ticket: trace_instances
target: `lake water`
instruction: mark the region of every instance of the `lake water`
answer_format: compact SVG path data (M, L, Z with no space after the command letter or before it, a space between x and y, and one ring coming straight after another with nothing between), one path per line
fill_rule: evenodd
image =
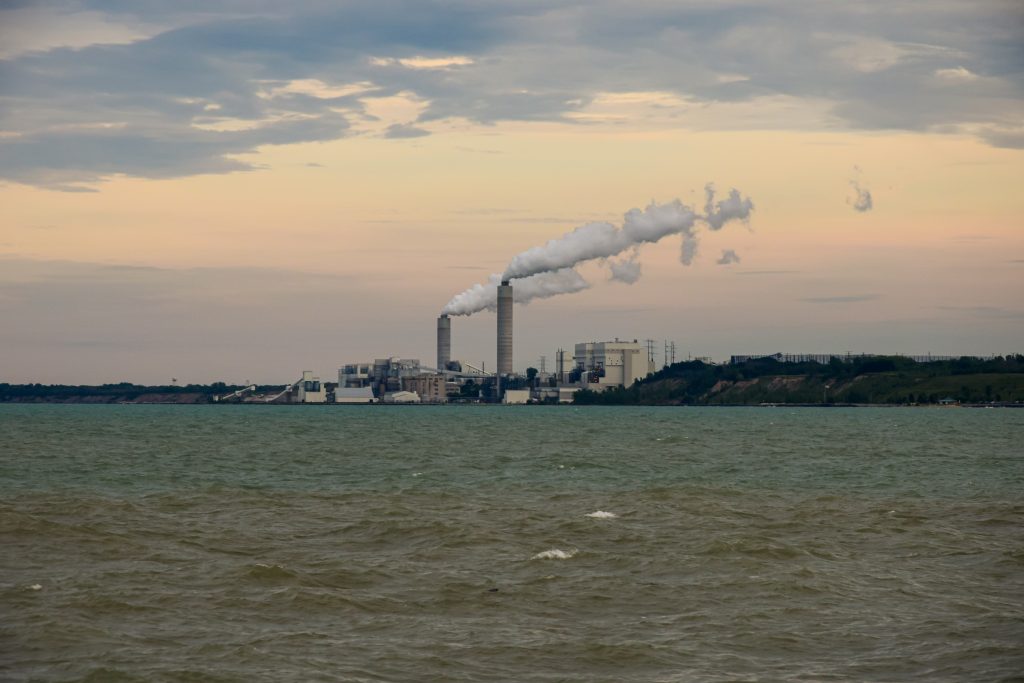
M20 681L1021 681L1024 671L1024 410L409 406L354 407L0 405L0 679Z

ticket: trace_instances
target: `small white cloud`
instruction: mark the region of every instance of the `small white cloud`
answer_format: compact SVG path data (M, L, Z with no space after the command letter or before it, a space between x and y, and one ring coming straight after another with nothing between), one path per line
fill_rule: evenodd
M338 85L331 85L319 79L309 78L307 79L296 79L288 81L260 81L262 88L255 94L262 99L271 99L285 95L294 94L299 94L322 99L327 99L359 94L369 93L380 89L370 81L363 81Z
M416 56L408 58L389 58L373 57L368 61L375 66L399 66L416 70L445 70L456 67L473 65L474 60L466 56L457 55L451 56L431 58L422 56Z
M939 69L934 72L935 77L944 82L949 83L965 83L974 81L978 79L978 75L963 67Z

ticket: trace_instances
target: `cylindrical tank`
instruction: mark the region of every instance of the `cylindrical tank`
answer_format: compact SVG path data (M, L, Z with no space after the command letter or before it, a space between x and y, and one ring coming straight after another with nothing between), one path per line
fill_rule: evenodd
M437 370L444 371L451 358L451 321L448 315L444 314L437 319Z
M505 279L497 289L497 372L498 376L512 373L513 359L513 289L509 282Z

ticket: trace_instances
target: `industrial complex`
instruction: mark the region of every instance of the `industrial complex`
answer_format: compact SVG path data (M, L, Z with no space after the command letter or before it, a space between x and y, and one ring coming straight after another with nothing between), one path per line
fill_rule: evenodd
M431 404L480 402L514 404L537 403L572 403L577 391L602 392L612 388L628 387L656 371L654 340L622 340L577 342L570 356L560 347L556 352L553 372L549 372L543 360L538 368L529 368L525 376L513 370L514 331L513 320L514 291L510 280L503 280L495 286L496 336L496 372L488 372L483 368L452 358L452 318L444 312L436 320L436 358L433 365L425 365L418 359L391 357L345 364L337 370L337 381L325 381L311 371L304 370L300 379L271 395L256 395L256 386L249 386L216 399L220 401L308 404ZM827 364L837 360L847 362L856 357L850 354L778 354L769 355L733 355L729 363L736 364L762 358L785 362L809 362ZM675 363L675 342L665 342L665 367ZM947 360L953 357L929 356L907 356L915 362Z
M497 367L494 373L452 357L452 318L445 313L437 318L436 362L432 365L423 364L419 359L391 357L344 364L337 370L337 381L325 381L311 371L304 370L300 379L273 396L255 396L255 387L249 387L220 398L227 400L309 404L489 402L494 403L571 403L574 393L582 389L601 391L614 387L628 386L656 371L652 342L626 341L620 340L576 343L570 359L564 349L556 350L554 371L532 368L524 376L513 371L514 332L513 327L514 290L510 281L504 280L497 286L496 309L496 347Z

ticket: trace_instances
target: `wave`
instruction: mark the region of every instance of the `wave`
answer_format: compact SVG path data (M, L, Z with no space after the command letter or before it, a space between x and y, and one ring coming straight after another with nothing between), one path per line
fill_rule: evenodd
M536 554L531 558L532 560L543 559L554 559L563 560L572 558L577 554L578 549L574 548L568 551L555 548L556 549L550 549Z
M606 511L598 510L591 513L586 514L585 516L590 518L601 519L613 519L618 517L618 515L614 513Z

